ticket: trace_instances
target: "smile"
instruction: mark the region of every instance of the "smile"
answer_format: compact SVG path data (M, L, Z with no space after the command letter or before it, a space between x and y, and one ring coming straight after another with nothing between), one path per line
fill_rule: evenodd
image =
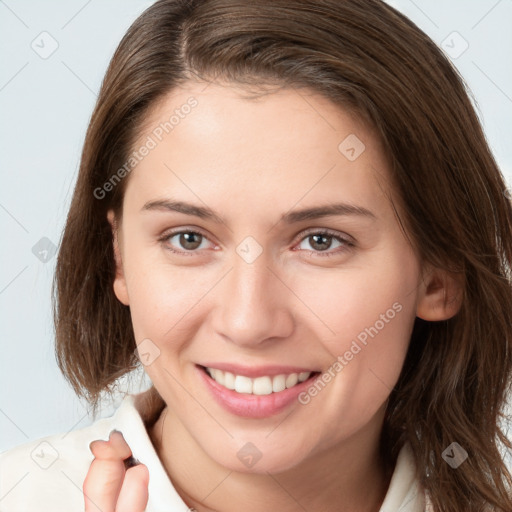
M251 394L261 396L279 392L293 387L309 378L313 372L306 372L285 374L281 374L273 376L263 376L252 378L241 375L236 375L230 372L208 367L204 369L212 379L225 388L241 394Z
M308 371L305 367L273 366L250 367L226 363L215 363L202 365L196 364L197 375L210 396L227 412L236 416L257 419L267 418L278 414L294 404L299 405L297 397L302 392L320 375L320 371Z

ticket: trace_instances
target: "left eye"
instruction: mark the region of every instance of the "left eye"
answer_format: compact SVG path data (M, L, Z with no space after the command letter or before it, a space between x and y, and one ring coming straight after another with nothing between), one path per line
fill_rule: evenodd
M355 246L354 242L341 236L337 232L333 232L329 230L312 230L304 235L301 240L301 244L306 241L308 241L309 246L315 250L304 249L315 257L329 257L338 255L354 248ZM328 251L328 250L332 245L332 240L335 240L339 242L338 250Z
M311 233L307 235L302 239L301 244L307 240L308 245L314 249L313 252L324 252L332 248L333 240L338 241L340 247L350 245L350 243L342 238L329 233L317 232L319 233Z

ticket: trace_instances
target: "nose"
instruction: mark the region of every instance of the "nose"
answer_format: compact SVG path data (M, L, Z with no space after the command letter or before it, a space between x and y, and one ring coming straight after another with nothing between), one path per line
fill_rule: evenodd
M275 343L277 339L289 337L294 330L294 321L291 311L293 307L293 294L276 274L275 270L268 265L268 261L261 255L256 261L249 263L235 255L233 266L221 283L216 297L217 303L213 313L214 317L212 323L216 333L227 341L245 347L257 347L267 343Z

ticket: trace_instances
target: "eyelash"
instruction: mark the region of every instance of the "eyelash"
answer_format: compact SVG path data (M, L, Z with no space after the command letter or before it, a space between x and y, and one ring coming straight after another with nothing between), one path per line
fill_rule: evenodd
M347 239L340 236L338 232L333 231L329 229L311 229L303 233L299 241L299 245L304 240L313 235L326 235L342 243L345 246L333 252L311 250L306 252L312 254L316 257L332 257L351 250L355 247L355 244ZM210 240L202 232L195 229L181 229L165 233L157 240L165 245L165 248L175 254L187 256L193 256L198 250L180 251L172 248L168 243L170 238L175 237L173 236L186 233L189 234L197 234L208 240Z

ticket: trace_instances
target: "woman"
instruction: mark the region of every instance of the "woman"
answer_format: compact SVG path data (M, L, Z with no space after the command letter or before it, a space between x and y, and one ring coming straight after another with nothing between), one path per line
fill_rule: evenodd
M511 448L499 425L511 374L512 302L512 208L502 179L459 75L432 41L406 18L382 2L366 0L334 1L193 1L159 0L134 22L111 60L86 137L79 174L59 254L56 276L56 345L59 364L75 391L93 404L140 360L154 385L147 393L127 397L115 415L59 439L58 435L1 454L2 465L13 473L1 493L13 492L5 511L20 505L64 511L83 502L86 510L287 510L443 511L512 510L511 476L502 460L501 445ZM36 459L51 461L55 461L35 476L22 495L12 487Z

